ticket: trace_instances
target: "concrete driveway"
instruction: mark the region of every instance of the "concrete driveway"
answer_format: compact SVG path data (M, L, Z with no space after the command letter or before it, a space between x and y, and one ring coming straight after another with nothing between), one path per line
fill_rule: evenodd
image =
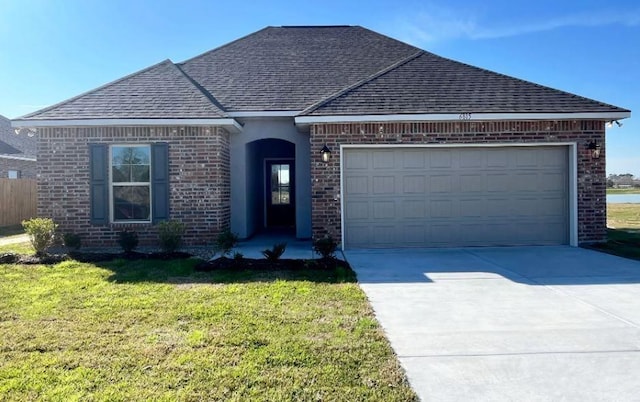
M407 373L410 383L423 401L463 401L480 400L503 401L640 401L640 262L573 247L511 247L506 248L431 249L427 250L352 250L345 253L373 307L378 318Z

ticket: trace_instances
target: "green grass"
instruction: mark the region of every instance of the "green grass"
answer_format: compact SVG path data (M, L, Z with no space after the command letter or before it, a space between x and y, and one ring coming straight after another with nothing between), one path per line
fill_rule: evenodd
M70 261L51 266L0 265L0 400L224 400L228 401L353 400L407 401L416 399L362 292L346 269L334 273L325 271L243 272L232 271L199 273L193 271L194 260L161 262L121 260L99 266Z
M607 188L606 191L607 194L640 194L640 188Z
M636 203L629 203L619 204L607 203L607 226L614 229L640 230L640 204Z
M36 253L30 242L22 242L20 243L15 243L3 245L0 245L0 253L9 253L26 254L28 255Z
M596 250L632 259L640 260L640 204L616 204L608 203L607 206L607 241L601 244L596 244L590 247Z
M593 245L590 248L611 254L632 259L640 260L640 232L632 232L623 230L607 229L607 235L608 239L607 242Z

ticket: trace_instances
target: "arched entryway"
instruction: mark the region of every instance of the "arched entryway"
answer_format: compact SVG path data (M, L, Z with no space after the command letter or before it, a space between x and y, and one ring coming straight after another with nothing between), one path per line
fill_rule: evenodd
M291 230L292 234L295 233L296 219L296 161L295 144L285 140L269 138L257 140L247 144L247 179L248 223L253 233L268 229Z

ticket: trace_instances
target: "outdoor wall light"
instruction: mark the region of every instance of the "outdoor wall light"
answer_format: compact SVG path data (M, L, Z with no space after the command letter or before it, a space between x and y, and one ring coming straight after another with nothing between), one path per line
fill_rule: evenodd
M600 156L600 152L601 146L595 141L593 141L588 144L587 148L591 151L591 155L593 159L598 159Z
M331 154L331 151L326 144L325 144L321 150L321 152L320 150L322 156L321 157L323 162L328 162L330 158Z

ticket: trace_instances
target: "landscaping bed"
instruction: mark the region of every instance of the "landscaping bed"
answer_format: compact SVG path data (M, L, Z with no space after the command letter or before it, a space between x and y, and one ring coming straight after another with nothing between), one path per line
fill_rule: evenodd
M72 260L80 262L105 262L119 259L130 260L170 260L192 258L191 254L183 252L153 252L149 253L135 252L123 252L119 253L71 251L71 252L59 254L53 253L54 254L28 255L8 252L0 253L0 263L11 264L23 264L27 265L40 264L50 265L59 263L63 261Z

